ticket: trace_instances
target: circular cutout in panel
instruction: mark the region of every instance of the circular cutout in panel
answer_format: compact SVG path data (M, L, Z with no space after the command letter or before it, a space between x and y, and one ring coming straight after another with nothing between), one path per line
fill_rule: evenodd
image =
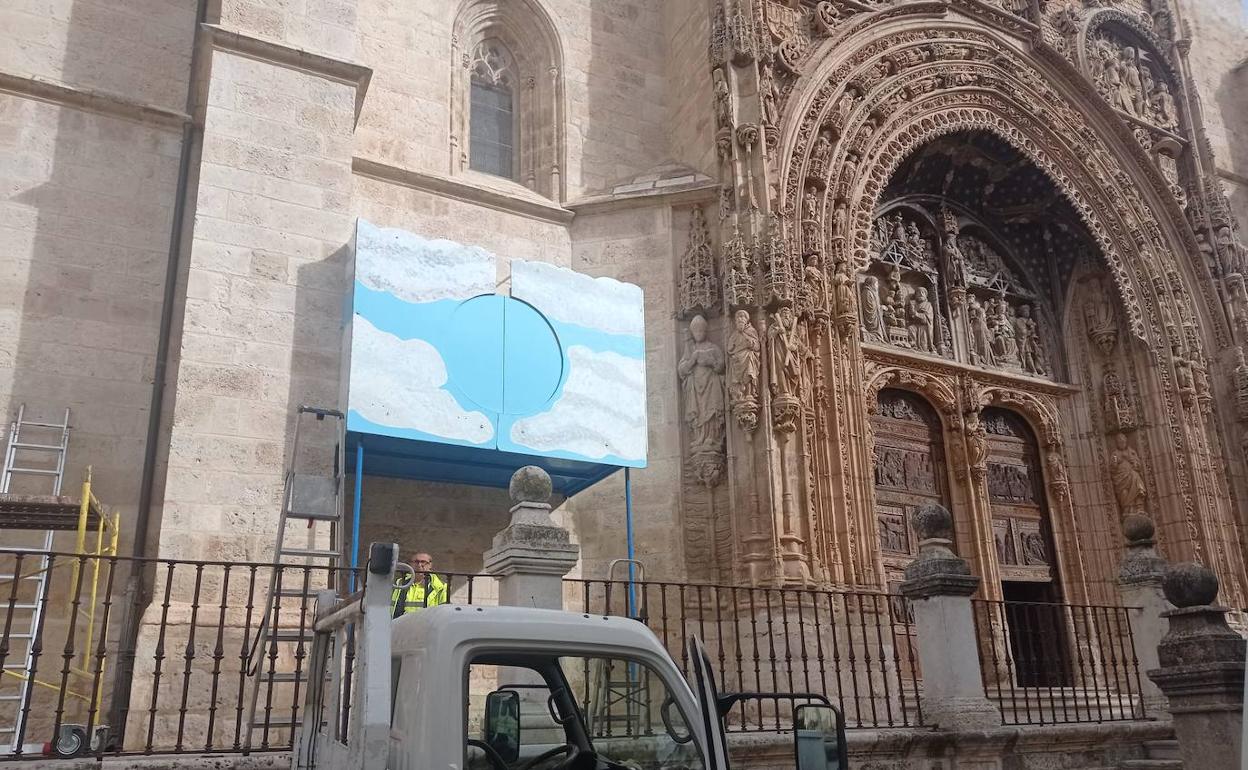
M563 352L556 334L547 319L527 303L500 295L482 295L461 303L453 313L440 348L446 362L451 392L470 400L479 408L495 413L524 415L536 412L550 400L557 390L563 375Z
M502 412L511 415L526 415L540 411L555 394L563 378L564 368L563 350L557 335L548 320L537 310L526 302L506 297L504 357L503 371L505 375Z

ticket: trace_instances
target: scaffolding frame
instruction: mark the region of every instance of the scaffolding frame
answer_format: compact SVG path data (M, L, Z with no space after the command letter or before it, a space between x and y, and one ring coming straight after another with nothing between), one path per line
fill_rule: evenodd
M107 635L107 614L101 619L101 574L104 560L117 555L120 536L120 514L107 512L92 490L93 476L91 465L85 469L80 497L60 495L68 446L69 410L65 410L63 424L26 421L24 404L11 427L0 489L0 531L26 531L43 533L42 550L0 546L0 554L15 556L13 573L0 575L0 595L7 599L0 611L0 633L4 634L6 657L20 661L0 667L0 681L13 678L21 682L16 696L5 696L14 708L13 724L0 726L8 744L0 749L0 754L27 753L28 716L38 687L57 692L57 717L52 744L57 753L79 753L89 747L85 718L79 726L63 718L78 712L101 710L107 654L97 655L95 671L90 670L93 650ZM69 666L54 682L40 676L32 652L44 633L53 573L67 564L72 565L70 588L86 598L64 603L61 611L50 610L54 617L61 618L68 639L82 638L85 642L75 650ZM15 475L47 476L52 482L52 495L10 493L10 483ZM54 453L55 468L19 467L18 453ZM56 532L75 531L74 550L57 561L52 548ZM60 430L58 444L29 441L22 430ZM24 581L35 582L33 602L16 601ZM34 557L34 569L26 572L16 554ZM14 633L28 625L27 633Z

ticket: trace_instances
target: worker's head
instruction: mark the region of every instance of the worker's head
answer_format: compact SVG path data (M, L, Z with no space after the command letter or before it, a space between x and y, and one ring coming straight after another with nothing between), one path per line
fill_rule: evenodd
M425 552L416 552L411 557L411 567L418 572L423 571L428 571L432 569L433 563L431 555Z

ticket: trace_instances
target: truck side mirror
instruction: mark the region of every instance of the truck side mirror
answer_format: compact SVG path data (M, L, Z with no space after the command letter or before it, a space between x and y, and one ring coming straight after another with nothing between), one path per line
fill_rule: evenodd
M485 707L484 741L508 764L514 763L519 758L520 748L520 694L514 690L496 690L487 695Z
M839 710L827 704L804 704L796 707L794 717L796 770L848 770L844 720Z

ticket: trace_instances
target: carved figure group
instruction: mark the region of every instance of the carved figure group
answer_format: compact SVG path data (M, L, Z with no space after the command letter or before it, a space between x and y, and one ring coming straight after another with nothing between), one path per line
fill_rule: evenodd
M1094 42L1094 79L1103 95L1115 108L1169 130L1177 128L1177 113L1174 99L1168 83L1162 78L1156 76L1143 51L1131 46L1120 45L1112 39L1101 37Z

